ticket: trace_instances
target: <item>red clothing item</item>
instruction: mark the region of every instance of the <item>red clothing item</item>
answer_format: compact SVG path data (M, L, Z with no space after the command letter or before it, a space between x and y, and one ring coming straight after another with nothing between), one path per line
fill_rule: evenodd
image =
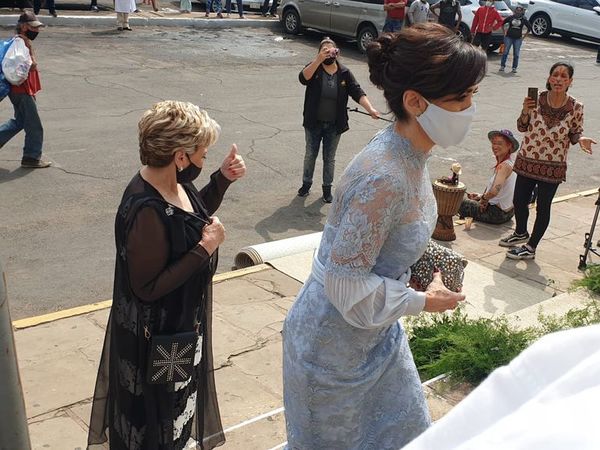
M405 7L400 7L402 8L396 8L385 11L387 12L387 17L391 19L402 20L404 19L405 13ZM391 4L404 3L406 6L406 1L404 0L384 0L384 5Z
M26 80L19 86L11 85L11 93L16 93L27 94L31 96L35 96L37 92L41 91L41 85L39 75L37 69L31 69Z
M503 23L503 19L494 6L486 7L488 6L481 6L475 13L471 29L471 33L489 33L501 27Z

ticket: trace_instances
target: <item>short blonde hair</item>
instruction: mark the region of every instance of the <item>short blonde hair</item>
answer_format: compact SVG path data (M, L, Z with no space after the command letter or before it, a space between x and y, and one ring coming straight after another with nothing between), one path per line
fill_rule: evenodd
M209 117L208 113L192 103L177 101L163 101L155 104L150 110L145 112L138 124L139 138L139 150L141 163L148 166L159 167L167 166L173 159L173 154L179 150L183 150L189 155L195 153L199 147L209 147L217 141L220 133L220 127L217 122Z

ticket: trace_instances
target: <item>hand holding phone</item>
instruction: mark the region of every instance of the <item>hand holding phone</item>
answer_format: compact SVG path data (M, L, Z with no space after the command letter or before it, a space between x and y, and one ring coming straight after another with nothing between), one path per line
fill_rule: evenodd
M535 101L535 106L537 106L538 98L538 88L536 87L532 87L528 88L528 98L529 98Z

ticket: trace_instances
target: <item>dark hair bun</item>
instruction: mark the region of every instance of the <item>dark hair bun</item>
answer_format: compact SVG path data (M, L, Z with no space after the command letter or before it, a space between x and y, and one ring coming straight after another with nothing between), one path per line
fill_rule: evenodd
M367 49L368 64L370 73L370 80L378 88L383 89L383 74L390 59L390 50L393 44L393 35L384 32L378 39L371 42Z

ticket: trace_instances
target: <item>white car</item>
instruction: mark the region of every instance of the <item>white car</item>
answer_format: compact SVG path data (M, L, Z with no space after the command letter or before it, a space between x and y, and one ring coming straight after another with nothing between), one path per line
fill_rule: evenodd
M530 0L526 10L526 17L530 22L532 26L532 31L535 36L545 37L552 33L556 33L566 37L575 37L593 41L600 42L600 0Z

